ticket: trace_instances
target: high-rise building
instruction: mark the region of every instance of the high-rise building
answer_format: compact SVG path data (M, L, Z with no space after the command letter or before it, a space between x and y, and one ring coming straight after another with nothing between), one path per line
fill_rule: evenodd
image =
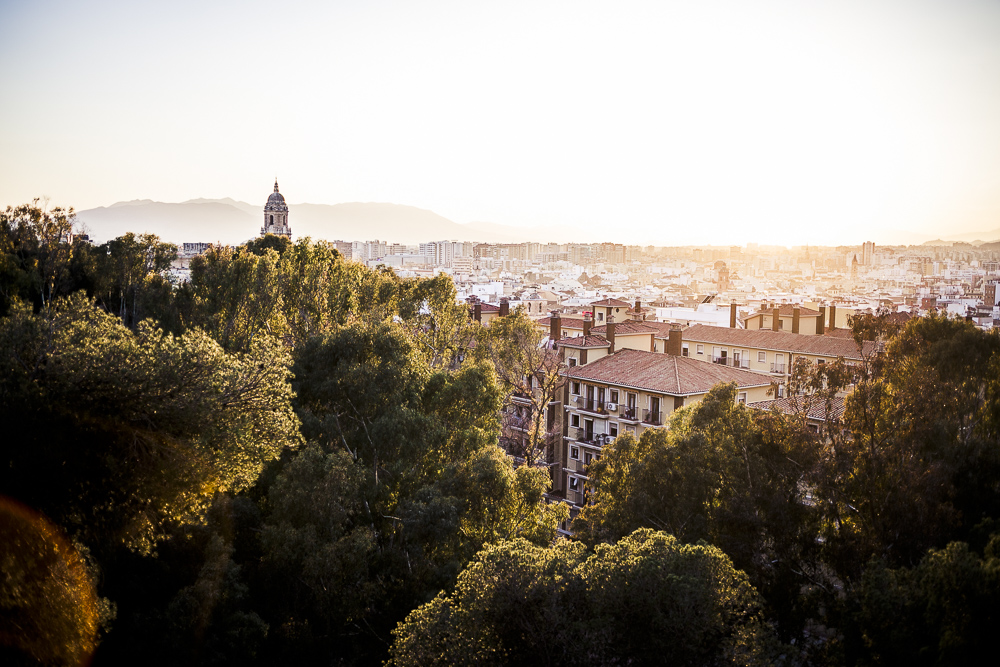
M275 179L274 192L270 195L264 208L264 224L261 230L261 236L268 234L272 234L291 238L291 230L288 221L288 208L283 196L279 192L278 183Z
M871 267L873 263L873 257L875 245L873 242L868 241L863 244L861 264L867 267Z

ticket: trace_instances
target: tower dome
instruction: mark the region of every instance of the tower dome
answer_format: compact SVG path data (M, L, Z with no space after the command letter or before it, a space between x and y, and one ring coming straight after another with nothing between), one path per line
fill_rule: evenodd
M272 234L291 238L291 231L288 221L288 207L283 196L279 191L278 183L276 178L273 193L269 196L264 208L264 224L261 230L261 235Z

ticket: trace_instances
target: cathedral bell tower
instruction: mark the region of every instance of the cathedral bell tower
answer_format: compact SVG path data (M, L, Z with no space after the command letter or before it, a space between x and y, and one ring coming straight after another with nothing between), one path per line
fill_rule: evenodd
M274 189L273 193L269 196L264 208L264 224L261 230L261 236L268 234L272 234L291 238L291 230L288 221L288 207L283 197L279 192L278 183L275 179Z

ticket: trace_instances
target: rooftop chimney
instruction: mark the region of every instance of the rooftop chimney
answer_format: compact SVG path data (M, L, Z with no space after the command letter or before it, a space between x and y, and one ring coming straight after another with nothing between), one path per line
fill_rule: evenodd
M555 342L561 338L561 317L559 311L553 309L550 316L550 335L549 333L550 342L554 345Z
M818 316L817 321L816 330L817 328L817 334L822 335L825 333L826 307L827 306L823 305L819 307L820 315Z
M591 317L589 313L585 313L583 321L583 335L586 336L590 335L591 325L592 324Z
M836 305L831 303L829 311L830 316L829 323L829 329L832 331L837 328L836 323Z
M734 302L730 304L730 328L736 328L737 324L737 304Z
M481 322L481 317L482 307L480 302L476 301L473 307L473 313L474 313L473 317L476 322Z
M609 341L610 345L609 350L609 354L613 354L615 351L615 324L613 321L609 321L606 325L606 331L605 338Z
M507 316L509 313L509 300L505 297L500 298L499 311L499 316Z
M793 307L792 333L796 333L796 334L800 332L800 317L801 311L800 307L797 305Z
M683 335L680 325L672 324L669 331L665 353L676 356L682 356L682 347Z
M779 331L780 315L780 310L777 306L772 309L772 331Z

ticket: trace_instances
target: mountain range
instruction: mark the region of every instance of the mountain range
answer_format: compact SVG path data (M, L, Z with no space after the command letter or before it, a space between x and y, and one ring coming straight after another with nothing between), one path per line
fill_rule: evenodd
M578 230L567 226L528 228L478 222L459 224L428 210L398 204L353 202L332 205L303 203L289 205L289 219L295 236L330 240L363 241L376 239L407 244L445 240L493 242L497 243L581 241ZM148 200L134 200L77 212L77 220L96 242L100 243L128 232L151 232L170 242L216 242L238 244L258 235L263 221L262 207L227 198L223 199L194 199L179 203L167 203ZM597 239L584 238L584 242Z
M609 235L571 226L520 227L485 222L457 223L429 210L389 203L351 203L332 204L289 204L291 226L296 238L308 236L317 239L353 241L379 240L407 244L445 240L503 243L535 242L546 243L622 241ZM128 232L151 232L170 242L216 242L238 244L258 235L263 221L263 207L231 199L200 199L176 203L158 202L146 199L123 202L77 212L78 220L95 241L100 243ZM873 232L872 240L879 244L917 245L935 240L931 235L900 231ZM1000 228L988 231L963 233L941 237L937 242L990 242L1000 240Z

